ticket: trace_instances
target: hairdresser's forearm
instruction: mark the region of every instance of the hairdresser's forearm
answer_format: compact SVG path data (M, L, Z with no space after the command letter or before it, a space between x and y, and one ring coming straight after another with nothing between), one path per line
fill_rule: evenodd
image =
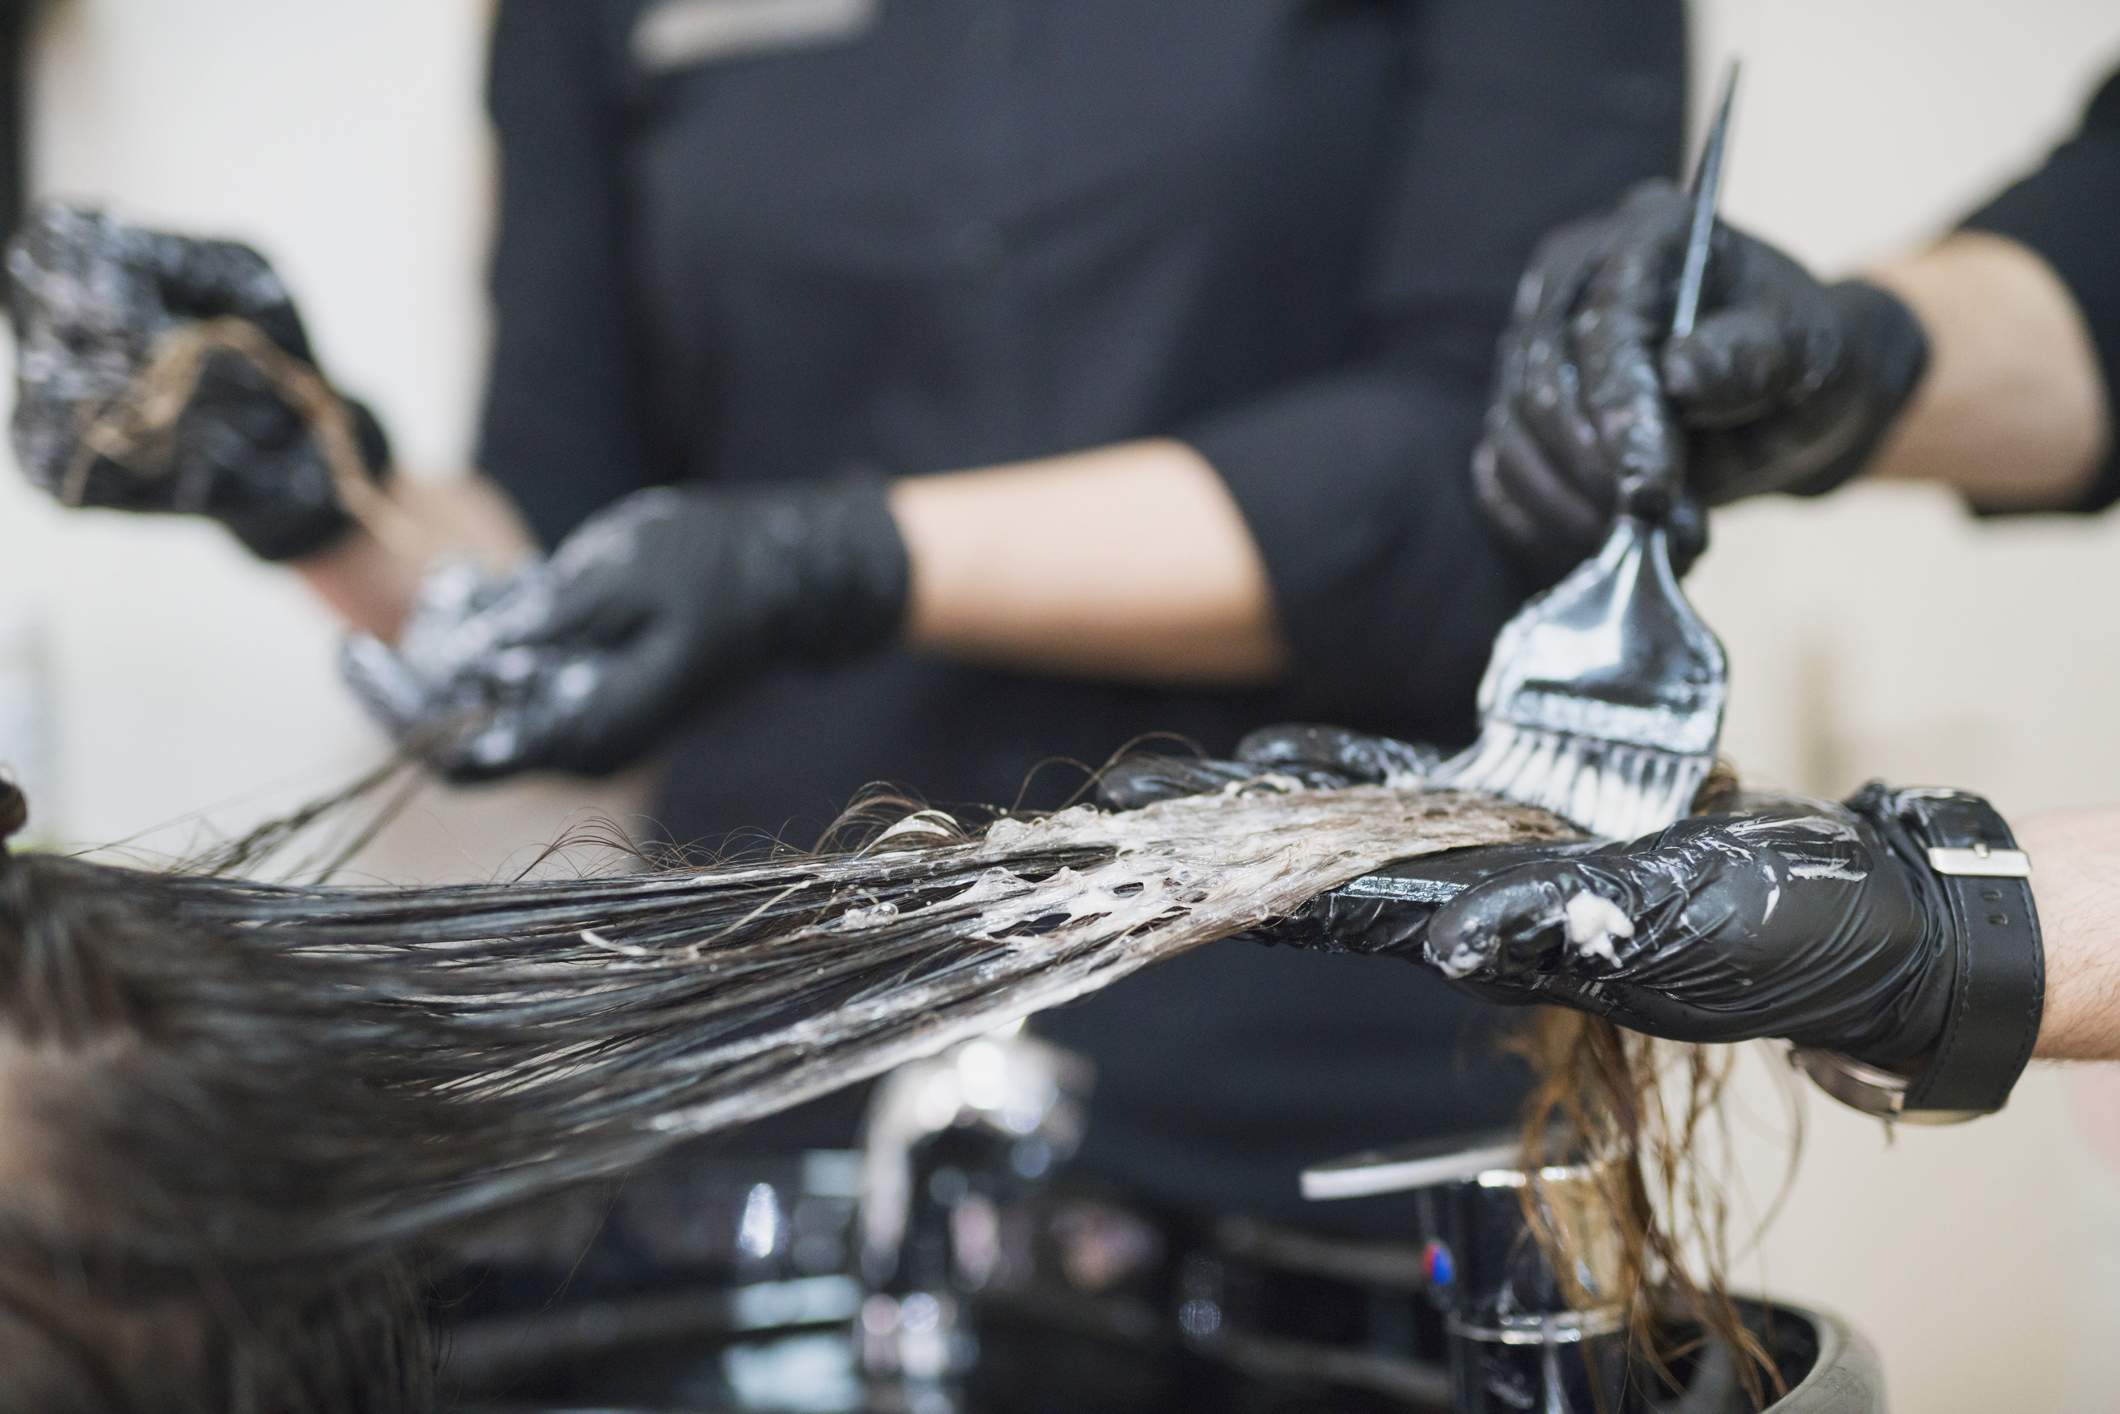
M358 525L321 552L293 562L293 568L349 629L393 642L433 555L472 559L493 568L505 567L531 552L533 541L511 503L491 480L471 474L436 482L401 479L391 492L407 522L423 532L419 549L388 545Z
M892 489L891 504L913 567L905 638L911 647L1033 671L1092 675L1158 683L1259 684L1279 674L1285 659L1264 565L1236 504L1218 475L1191 447L1176 441L1150 440L1010 466L902 479Z
M348 628L392 642L404 621L420 578L416 562L389 549L366 530L356 527L324 550L294 562L292 566L309 587Z
M2034 862L2032 881L2044 941L2047 983L2046 1000L2035 1055L2045 1059L2120 1060L2120 809L2050 813L2022 821L2014 831Z
M2080 503L2113 435L2103 378L2084 318L2068 288L2038 253L2000 235L1966 232L1870 273L1869 278L1899 295L1916 313L1930 337L1930 364L1911 402L1868 470L1877 477L1936 480L1953 487L1974 504L1993 509L2058 509Z

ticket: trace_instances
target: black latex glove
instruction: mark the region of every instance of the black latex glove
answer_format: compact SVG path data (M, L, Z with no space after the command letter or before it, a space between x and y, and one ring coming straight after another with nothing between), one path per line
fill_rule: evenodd
M1657 509L1677 486L1709 506L1768 492L1822 494L1859 472L1903 408L1927 364L1927 338L1916 317L1897 297L1860 280L1824 285L1780 250L1727 226L1717 226L1696 327L1688 337L1668 338L1690 218L1690 198L1667 182L1639 186L1616 210L1566 226L1542 242L1519 287L1515 312L1500 348L1497 387L1473 466L1476 491L1489 520L1529 568L1556 575L1596 550L1617 508ZM1696 521L1674 526L1674 547L1686 561L1706 542Z
M583 523L550 558L500 582L449 569L432 578L395 652L367 637L350 640L342 666L348 681L387 729L455 779L481 779L533 768L603 774L648 754L672 728L723 690L777 663L824 664L882 645L902 621L908 582L907 556L880 480L859 479L768 487L659 489L632 494Z
M1898 820L1895 793L1873 784L1842 805L1780 800L1751 813L1693 817L1628 845L1608 845L1574 858L1530 862L1474 887L1440 908L1424 941L1426 961L1490 998L1569 1005L1654 1036L1702 1043L1776 1036L1891 1066L1930 1050L1942 1034L1955 966L1950 910L1920 848Z
M91 423L111 424L165 335L199 321L230 317L250 322L283 353L313 367L311 346L285 287L262 255L238 242L193 239L138 227L92 210L49 203L32 212L9 247L10 304L17 341L17 395L11 430L19 464L35 484L73 504L120 510L201 514L223 522L253 553L270 560L297 558L323 549L349 527L316 435L252 359L223 349L208 354L169 431L127 447L117 460L82 442ZM367 475L380 482L389 463L380 426L363 406L344 397Z
M1441 763L1441 754L1430 747L1334 727L1286 724L1263 728L1244 737L1232 759L1138 755L1117 762L1098 779L1098 802L1112 809L1134 809L1172 797L1218 791L1296 786L1327 789L1383 784L1418 784ZM1498 846L1462 849L1422 856L1376 871L1353 884L1321 894L1284 919L1246 935L1251 941L1325 951L1419 956L1426 929L1438 906L1471 885L1524 862L1591 847L1588 843Z

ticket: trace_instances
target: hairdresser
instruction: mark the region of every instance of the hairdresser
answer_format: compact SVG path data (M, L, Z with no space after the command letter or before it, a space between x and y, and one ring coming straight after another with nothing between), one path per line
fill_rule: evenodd
M1941 241L1855 278L1828 284L1756 237L1720 228L1702 315L1690 337L1666 340L1688 206L1669 185L1643 187L1610 212L1564 227L1544 241L1522 281L1472 479L1490 528L1534 575L1553 576L1595 549L1627 481L1681 469L1694 495L1713 505L1760 493L1822 494L1858 476L1940 479L1981 512L2098 510L2120 497L2112 378L2120 366L2120 260L2107 233L2120 216L2120 76L2095 96L2076 135ZM1490 1000L1569 1004L1649 1033L1691 1041L1794 1039L1807 1069L1837 1094L1878 1114L1959 1118L1999 1108L2028 1057L2120 1058L2119 825L2109 816L2028 820L2021 852L2006 821L1969 794L1868 788L1843 804L1753 803L1684 822L1633 844L1495 853L1407 865L1404 889L1334 891L1270 934L1293 947L1420 958ZM1271 770L1336 785L1384 778L1402 748L1334 730L1258 732L1231 763L1127 766L1104 783L1107 800L1125 805Z
M2120 263L2109 234L2120 215L2120 75L2094 97L2078 132L2033 173L1993 198L1940 242L1852 278L1828 283L1763 241L1731 228L1719 230L1703 315L1691 336L1664 339L1684 235L1684 201L1668 187L1643 188L1610 213L1566 227L1543 244L1522 286L1473 480L1488 522L1527 566L1559 567L1588 552L1628 480L1682 469L1686 486L1709 505L1765 493L1824 494L1859 476L1944 482L1980 513L2100 510L2120 498L2113 380L2120 371ZM1493 998L1573 1004L1638 1030L1691 1041L1791 1038L1806 1070L1834 1094L1875 1114L1958 1119L1999 1109L2028 1058L2120 1058L2120 895L2113 890L2120 828L2111 814L2026 820L2017 835L1986 803L1966 793L1869 788L1842 804L1772 803L1687 821L1640 842L1512 869L1448 903L1418 945L1433 964ZM1415 929L1402 918L1388 947L1411 943Z
M1462 740L1493 631L1532 585L1481 516L1465 479L1514 282L1541 233L1678 164L1686 58L1679 1L1453 0L1324 6L1269 0L1024 5L1011 0L870 0L828 8L705 0L503 0L492 40L489 97L501 162L494 338L479 460L553 556L511 581L429 581L350 520L272 392L209 381L174 433L188 475L147 482L77 453L82 388L110 393L72 330L24 365L20 444L33 474L80 501L216 513L261 554L292 561L374 641L353 654L354 679L392 726L463 778L664 762L654 814L680 842L762 827L805 841L870 781L907 782L938 803L1056 803L1082 778L1033 768L1054 756L1096 764L1138 734L1171 731L1218 750L1257 721L1316 716L1426 740ZM1517 1084L1464 1030L1477 1010L1409 972L1403 985L1258 949L1214 950L1118 987L1048 1028L1099 1064L1087 1162L1160 1198L1297 1217L1300 1165L1387 1136L1456 1132L1510 1117ZM186 252L151 248L132 264L139 300L173 319L234 313L306 359L284 289L248 264L227 281L195 278ZM786 1142L843 1141L849 1121L810 1114ZM79 313L62 298L20 311L28 329ZM467 702L494 711L483 730L449 736Z

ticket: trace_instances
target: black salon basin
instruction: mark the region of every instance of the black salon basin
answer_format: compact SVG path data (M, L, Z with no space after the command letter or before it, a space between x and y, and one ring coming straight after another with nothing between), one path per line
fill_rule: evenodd
M1232 1374L1198 1365L1179 1368L1120 1346L1019 1332L1000 1339L984 1372L959 1390L863 1388L844 1327L836 1324L758 1333L716 1345L704 1338L636 1345L621 1340L598 1356L570 1358L563 1368L521 1373L517 1396L454 1406L453 1414L1047 1414L1071 1414L1090 1409L1112 1414L1448 1414L1448 1405L1389 1401L1378 1396ZM1769 1407L1773 1414L1885 1414L1879 1362L1869 1344L1838 1317L1818 1311L1744 1301L1744 1316L1777 1357L1788 1392ZM1742 1414L1750 1408L1724 1362L1704 1358L1686 1372L1692 1386L1682 1395L1644 1407L1638 1414Z

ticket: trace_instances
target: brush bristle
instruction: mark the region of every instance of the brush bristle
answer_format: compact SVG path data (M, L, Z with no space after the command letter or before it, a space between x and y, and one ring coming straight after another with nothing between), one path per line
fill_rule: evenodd
M1504 722L1490 722L1472 748L1444 768L1442 782L1552 811L1596 836L1627 841L1664 827L1684 815L1713 764L1713 758L1579 736L1523 728Z

